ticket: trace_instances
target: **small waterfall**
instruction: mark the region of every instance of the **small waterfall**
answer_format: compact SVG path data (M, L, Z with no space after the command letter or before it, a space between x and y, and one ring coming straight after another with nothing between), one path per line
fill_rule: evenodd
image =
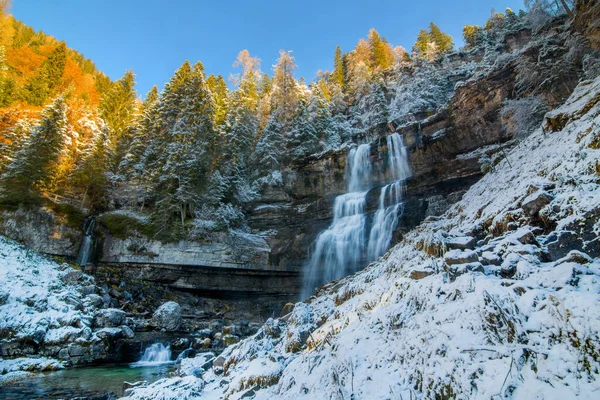
M149 366L170 363L172 363L171 358L171 351L170 346L165 346L160 343L155 343L150 346L146 348L140 360L137 362L130 364L131 367Z
M84 237L80 248L78 254L76 264L84 268L89 263L92 253L94 245L93 234L94 229L95 225L95 217L87 217L84 223Z
M378 209L373 218L373 222L369 232L365 213L366 199L369 187L369 180L372 170L370 144L364 144L350 150L347 164L348 192L335 198L333 210L334 217L332 224L317 236L312 248L310 259L305 268L302 298L309 297L317 286L355 272L365 263L372 261L384 254L390 246L393 233L397 226L399 217L403 209L402 198L404 182L411 174L406 150L401 136L395 133L386 137L388 150L387 155L388 168L394 182L385 186L381 190Z

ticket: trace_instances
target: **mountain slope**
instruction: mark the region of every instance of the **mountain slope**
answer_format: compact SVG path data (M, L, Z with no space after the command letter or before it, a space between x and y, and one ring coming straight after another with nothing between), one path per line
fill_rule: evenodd
M350 399L511 397L516 398L592 398L600 389L600 310L597 306L600 296L600 183L600 78L580 83L565 105L546 115L548 133L541 128L515 145L498 164L441 218L429 218L384 257L356 275L329 284L304 303L298 303L290 314L267 322L257 335L225 350L208 371L190 368L196 377L173 378L134 391L133 399L151 399L156 390L169 388L162 398Z

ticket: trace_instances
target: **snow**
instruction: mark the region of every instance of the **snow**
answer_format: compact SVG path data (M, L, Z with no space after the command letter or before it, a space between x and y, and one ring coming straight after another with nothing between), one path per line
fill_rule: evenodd
M1 286L0 291L7 295L6 301L0 306L0 330L14 332L14 338L31 338L38 343L47 340L53 342L66 335L70 335L89 325L89 321L77 307L77 302L81 302L82 296L79 286L66 284L61 279L74 270L66 264L60 265L41 256L33 251L21 246L10 240L0 236L0 278Z
M600 307L600 261L574 252L552 263L544 255L544 236L519 207L525 198L540 187L555 197L541 212L561 229L592 210L600 209L600 185L595 167L600 161L600 151L588 147L600 124L600 104L587 107L600 93L600 79L580 84L565 106L555 112L569 113L571 120L561 132L546 134L540 129L505 153L507 157L477 183L441 218L429 218L378 261L357 274L328 284L282 319L270 319L255 336L224 350L224 366L204 372L201 378L175 378L156 382L152 388L135 389L133 398L142 399L171 387L172 397L212 399L223 398L286 399L345 398L362 399L419 398L596 398L600 390ZM495 261L481 270L457 265L453 273L443 261L445 249L444 237L486 236L472 251L479 259ZM412 271L432 271L434 273L417 280L409 278ZM594 225L596 236L600 231L599 222Z
M0 360L0 385L25 378L31 375L33 371L50 371L64 368L64 364L59 361L53 359L42 357L32 358L20 358L9 360Z

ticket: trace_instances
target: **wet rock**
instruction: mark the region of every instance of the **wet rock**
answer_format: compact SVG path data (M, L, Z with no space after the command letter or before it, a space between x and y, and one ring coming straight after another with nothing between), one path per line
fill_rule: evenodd
M471 250L460 250L452 250L448 252L444 255L444 261L449 265L465 264L479 261L478 260L477 253Z
M86 353L86 349L80 345L74 344L73 344L68 347L68 353L70 357L78 357L82 356Z
M473 237L469 236L464 236L460 237L449 238L445 240L447 248L452 250L453 249L458 249L462 250L469 249L473 249L477 243L477 239Z
M132 329L125 325L124 325L120 327L120 328L122 332L122 336L126 338L132 338L136 335L135 334Z
M65 360L69 358L69 352L68 348L62 348L58 353L58 358L62 360Z
M181 327L182 321L181 309L179 305L175 302L170 301L160 306L155 312L152 317L152 325L159 329L164 329L167 331L177 331Z
M538 190L525 198L522 203L521 207L527 215L532 217L537 216L542 208L549 204L554 199L551 195L544 191Z
M190 346L190 339L186 338L179 338L171 342L170 346L172 350L177 351L181 351L189 348Z
M94 325L98 327L117 327L123 324L125 320L126 314L124 311L118 309L111 308L107 309L104 309L97 312L94 319Z

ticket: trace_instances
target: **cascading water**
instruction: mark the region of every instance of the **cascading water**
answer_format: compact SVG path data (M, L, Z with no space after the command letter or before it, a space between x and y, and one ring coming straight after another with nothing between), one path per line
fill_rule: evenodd
M140 360L137 362L130 364L131 367L139 367L157 365L169 363L172 363L171 356L171 351L170 346L165 346L160 343L155 343L150 346L146 348Z
M95 217L88 217L84 223L84 236L78 255L76 263L82 267L84 267L89 263L92 252L94 243L93 238L93 233L95 225Z
M402 197L402 193L404 189L404 182L411 174L406 149L403 143L403 139L399 134L395 133L386 137L388 152L388 167L395 182L384 186L381 190L379 200L379 208L375 214L369 237L367 256L369 261L375 260L386 252L390 245L393 233L397 226L400 215L403 210Z
M402 209L402 192L404 185L404 180L410 176L407 153L400 135L395 133L386 137L388 150L388 167L395 182L385 186L381 190L378 209L374 216L369 234L365 209L370 177L372 169L369 144L364 144L350 150L348 157L348 193L336 197L333 210L334 218L329 228L319 234L314 243L310 259L305 269L302 298L310 296L316 287L326 282L340 278L358 270L362 263L373 261L384 253L388 249Z

